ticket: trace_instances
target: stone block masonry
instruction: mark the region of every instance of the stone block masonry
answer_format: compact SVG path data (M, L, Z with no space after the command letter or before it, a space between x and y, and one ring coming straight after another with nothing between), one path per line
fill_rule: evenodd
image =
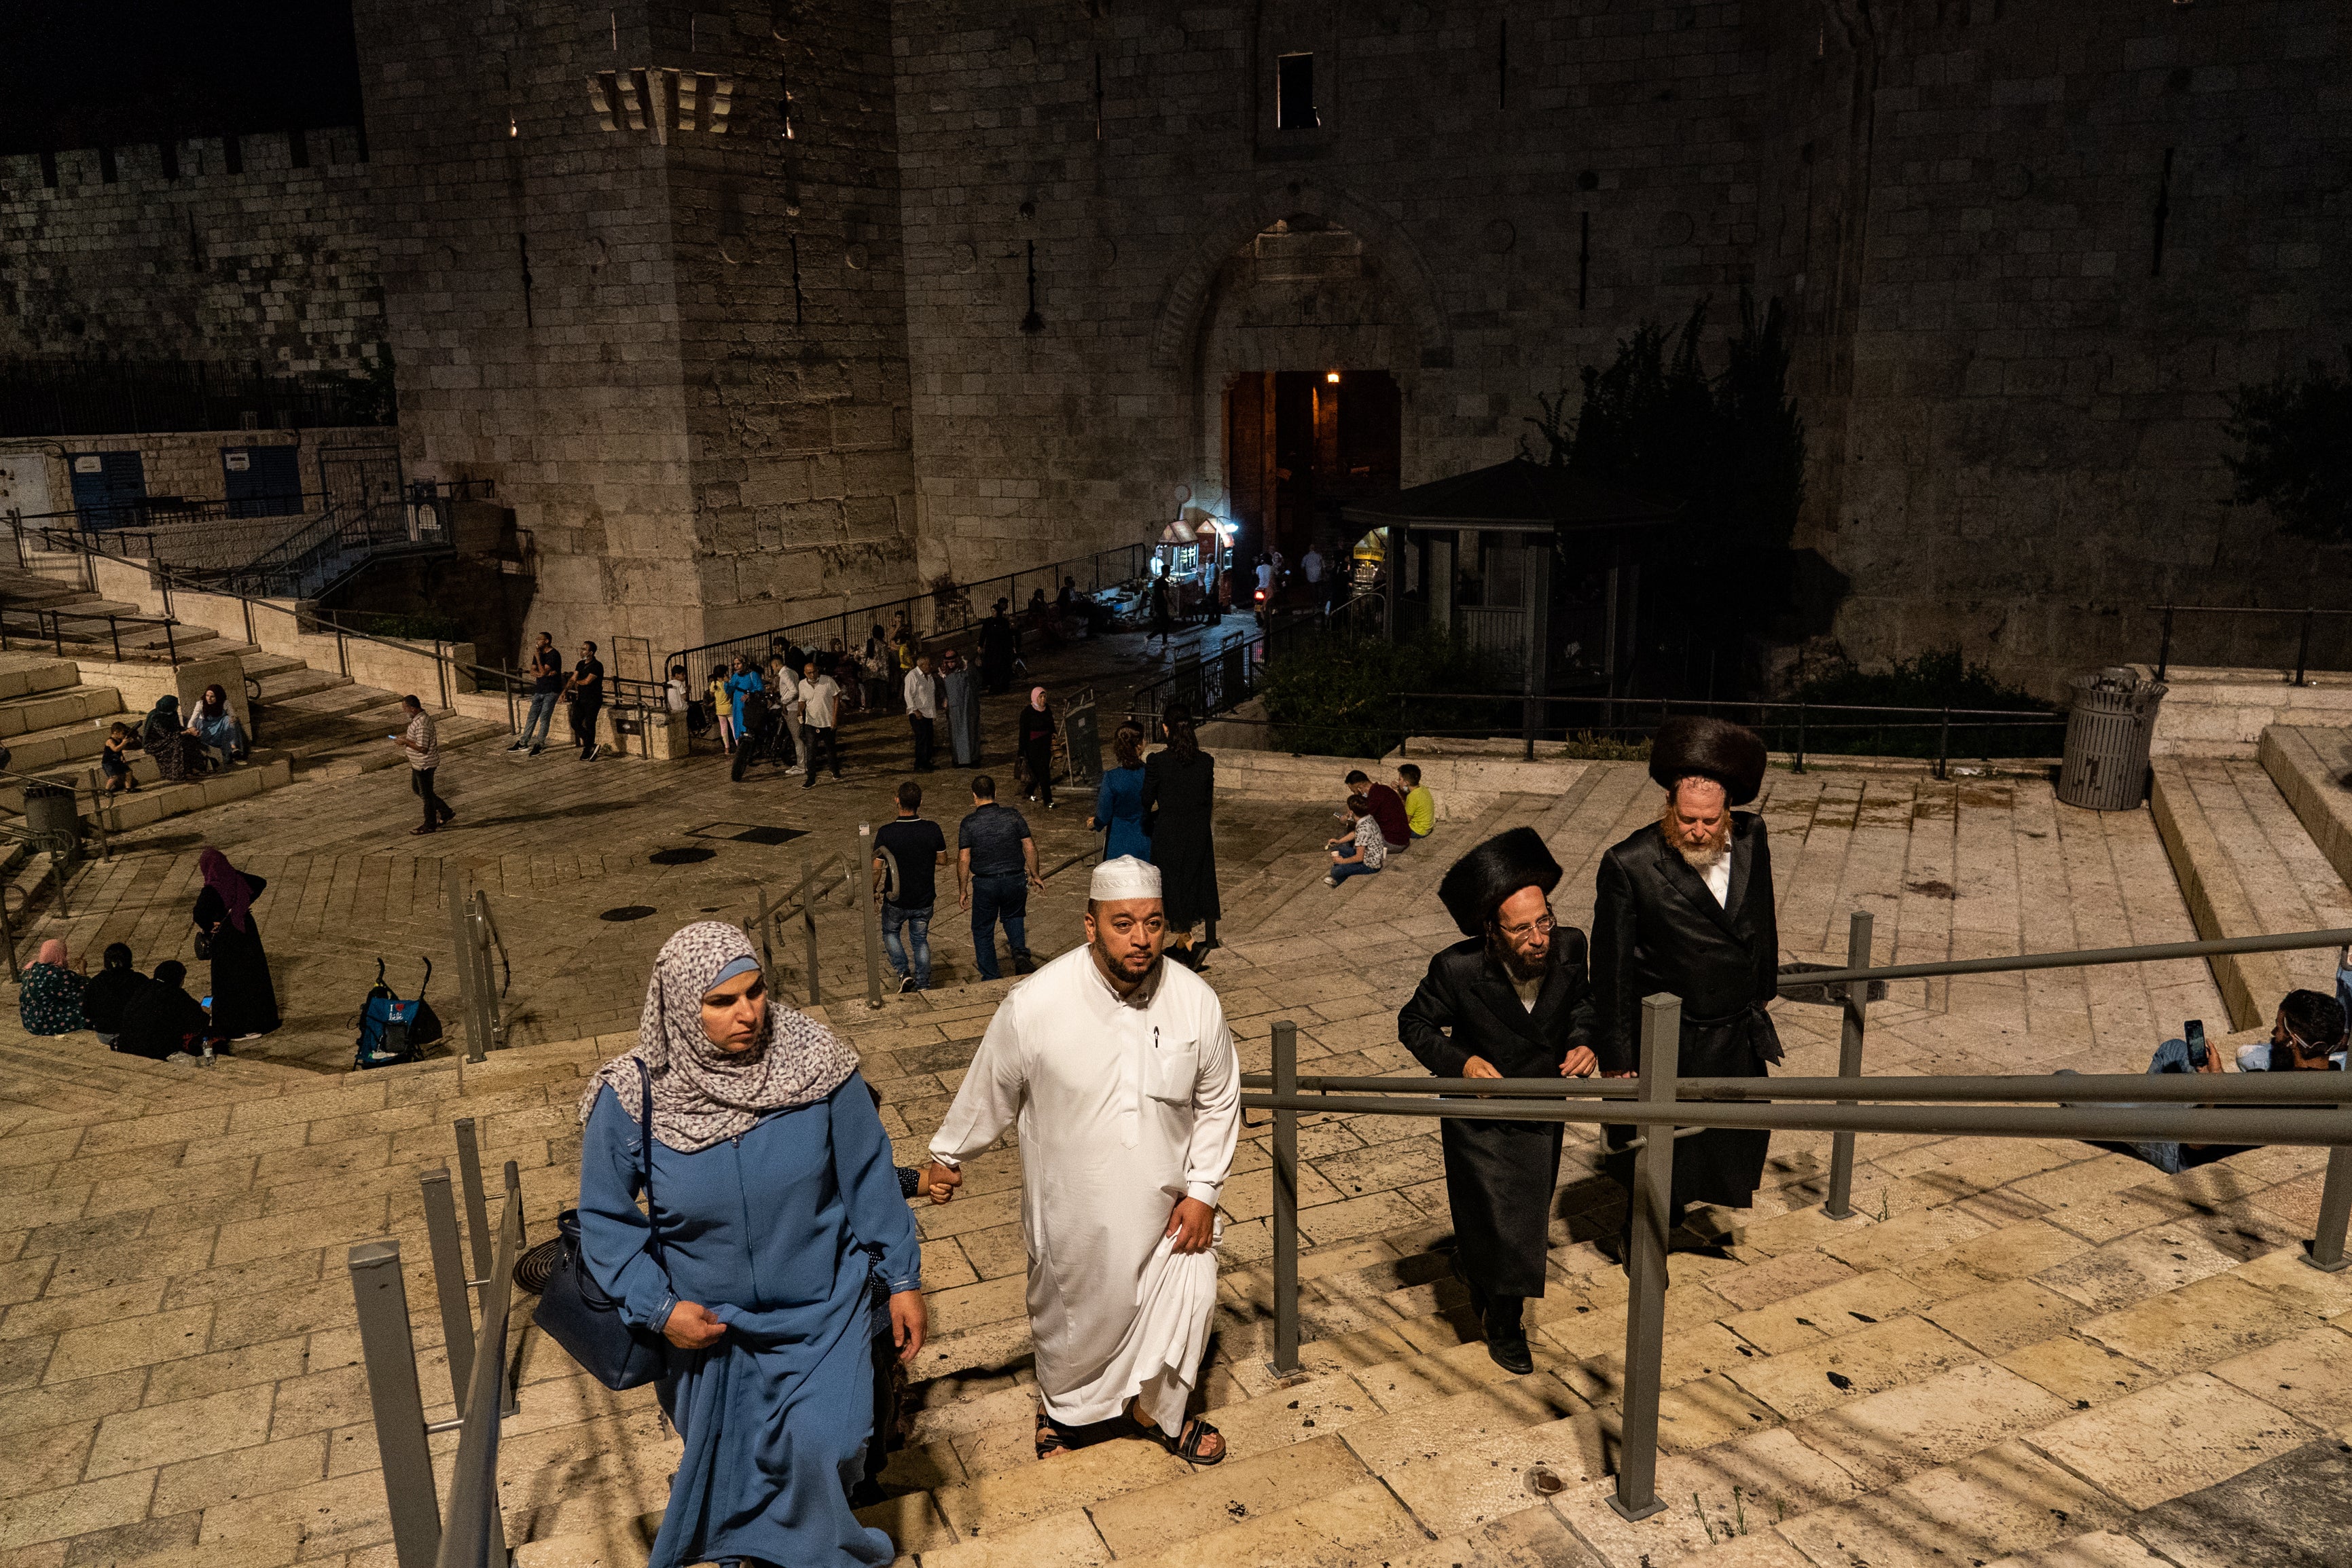
M887 11L844 4L780 11L653 4L583 12L365 3L356 11L405 451L412 473L491 479L539 549L540 586L529 616L568 644L583 635L643 635L664 653L902 589L911 575L915 520Z
M204 361L281 373L361 373L383 345L383 298L368 207L368 167L359 130L348 127L299 132L303 166L287 132L236 138L236 172L231 172L229 144L218 137L114 149L0 157L0 358L88 353Z

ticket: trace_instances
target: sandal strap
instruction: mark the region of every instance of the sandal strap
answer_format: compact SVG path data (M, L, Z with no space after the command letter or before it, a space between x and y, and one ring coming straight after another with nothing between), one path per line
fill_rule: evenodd
M1183 1428L1181 1440L1174 1448L1178 1456L1189 1462L1199 1462L1201 1445L1209 1437L1222 1437L1222 1433L1203 1417L1195 1416L1187 1421Z

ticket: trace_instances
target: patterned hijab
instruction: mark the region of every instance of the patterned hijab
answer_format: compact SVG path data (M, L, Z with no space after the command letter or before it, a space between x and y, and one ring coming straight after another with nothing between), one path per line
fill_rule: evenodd
M700 999L730 966L754 956L751 941L740 928L721 922L699 922L679 929L659 951L649 982L636 1049L600 1067L581 1101L579 1115L585 1124L601 1088L609 1084L632 1121L640 1115L642 1071L653 1076L654 1134L662 1144L682 1154L695 1154L740 1134L772 1112L823 1100L839 1087L859 1065L855 1051L830 1030L771 998L764 1036L745 1052L730 1053L711 1042L701 1026Z

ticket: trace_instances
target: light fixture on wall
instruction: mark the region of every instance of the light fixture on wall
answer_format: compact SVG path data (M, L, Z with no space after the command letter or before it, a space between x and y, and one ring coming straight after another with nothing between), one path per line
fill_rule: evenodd
M1325 378L1327 382L1335 384L1339 382L1341 379L1341 372L1337 369L1327 371Z

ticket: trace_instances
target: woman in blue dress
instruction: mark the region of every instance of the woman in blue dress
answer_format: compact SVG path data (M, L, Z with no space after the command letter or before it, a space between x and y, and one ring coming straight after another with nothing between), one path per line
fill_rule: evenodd
M1106 833L1105 861L1129 855L1149 862L1151 843L1143 828L1143 788L1145 772L1142 756L1143 731L1133 723L1122 723L1115 732L1113 743L1117 765L1104 772L1089 827Z
M889 1563L897 1553L889 1536L857 1521L847 1500L876 1425L874 1341L886 1325L904 1363L919 1353L925 1329L917 1232L898 1186L889 1142L851 1048L812 1019L771 1002L749 940L738 927L707 921L682 928L658 954L635 1050L604 1065L584 1095L580 1246L585 1267L632 1323L660 1331L672 1349L656 1392L685 1446L647 1568L719 1561L809 1568ZM641 1074L653 1082L652 1229L635 1200L642 1187Z

